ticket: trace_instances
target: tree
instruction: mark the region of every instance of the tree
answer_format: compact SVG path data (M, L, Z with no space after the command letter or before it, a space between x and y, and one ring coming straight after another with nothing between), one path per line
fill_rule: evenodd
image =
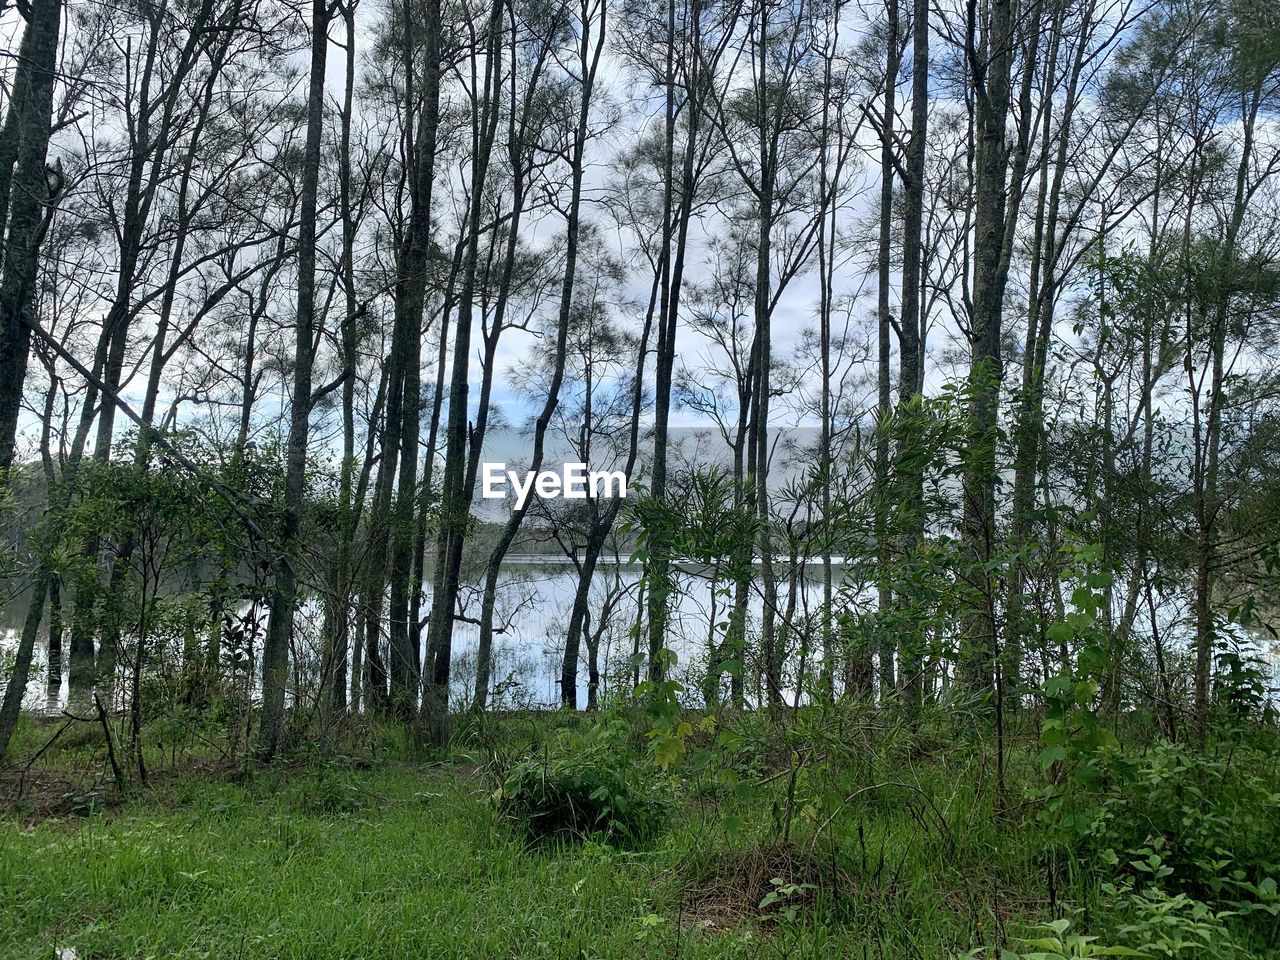
M271 602L271 616L263 652L263 712L259 751L264 759L270 761L279 749L283 730L286 682L289 666L289 646L298 591L297 540L304 500L315 350L316 304L315 300L317 213L323 126L324 86L327 56L330 9L326 0L313 0L311 14L311 55L307 102L307 125L299 224L297 309L295 327L293 390L280 535L280 553Z
M47 229L53 203L62 187L61 165L46 170L62 9L61 0L38 0L30 6L0 144L0 229L3 233L3 273L0 277L0 360L6 373L0 391L0 484L5 482L14 457L17 422L29 353L30 331L25 319L34 298L40 244Z

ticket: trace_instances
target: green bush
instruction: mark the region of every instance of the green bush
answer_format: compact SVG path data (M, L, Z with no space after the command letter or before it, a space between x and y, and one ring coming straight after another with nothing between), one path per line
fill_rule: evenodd
M1226 759L1194 754L1180 745L1163 743L1138 758L1118 758L1112 765L1111 796L1100 805L1088 830L1088 842L1101 857L1127 874L1201 900L1233 904L1244 901L1269 905L1277 903L1275 878L1280 877L1280 800L1275 757L1240 749Z
M963 955L963 960L1000 956L1000 960L1081 960L1104 957L1129 957L1156 960L1160 958L1182 958L1186 960L1242 960L1246 955L1231 939L1219 915L1183 895L1169 897L1152 890L1141 896L1134 894L1131 888L1119 892L1112 890L1127 901L1126 912L1134 919L1116 931L1117 941L1100 936L1073 932L1071 919L1062 918L1033 927L1028 936L1013 938L1014 949L1001 949L998 954L980 946Z
M1229 910L1216 910L1184 893L1168 894L1152 884L1139 893L1130 880L1119 885L1103 884L1103 890L1108 899L1112 917L1121 921L1116 932L1125 945L1140 952L1142 956L1154 958L1187 958L1191 960L1233 960L1250 956L1235 940L1227 922L1236 914Z
M518 761L502 776L493 796L499 817L518 826L529 838L537 840L558 837L598 839L618 845L637 845L655 837L665 823L670 797L662 774L646 756L635 752L628 743L628 724L617 716L607 716L583 729L558 731L541 750Z

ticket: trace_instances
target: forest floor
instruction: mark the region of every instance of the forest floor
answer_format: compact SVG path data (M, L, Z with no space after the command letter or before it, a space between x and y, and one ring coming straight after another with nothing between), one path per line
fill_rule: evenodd
M990 758L954 749L919 759L845 804L838 827L816 830L812 811L799 811L793 831L778 833L779 804L806 791L776 776L765 790L740 797L686 783L658 836L629 850L594 841L532 843L494 812L493 789L478 752L457 748L444 760L430 763L390 755L372 758L335 757L263 768L192 761L153 774L149 787L121 801L100 771L91 787L58 769L92 754L87 742L65 745L65 756L24 773L21 797L12 770L0 794L0 955L13 960L146 958L562 958L574 960L617 958L952 958L983 944L1012 944L1067 906L1049 904L1040 827L1016 808L996 815L991 797L974 788ZM29 725L25 742L35 745L53 729Z

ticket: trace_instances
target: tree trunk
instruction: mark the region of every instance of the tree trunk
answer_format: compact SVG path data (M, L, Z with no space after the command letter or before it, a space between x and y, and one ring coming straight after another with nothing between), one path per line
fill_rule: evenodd
M925 154L928 134L929 0L914 0L913 14L912 93L911 132L905 157L902 294L898 395L899 413L897 481L899 519L897 524L904 561L911 563L924 536L925 510L923 491L924 465L920 448L922 430L921 387L924 369L922 299L921 295L923 264L922 236L925 186ZM924 640L923 626L910 626L914 616L923 616L924 610L911 609L900 633L901 683L908 710L915 710L922 700Z
M317 197L321 157L324 86L328 37L329 7L325 0L313 0L311 20L311 58L307 108L307 123L299 229L297 310L295 329L293 385L278 568L276 572L267 634L263 650L263 706L259 748L263 760L270 761L279 749L283 728L286 684L289 666L289 648L298 589L298 535L305 494L305 475L311 402L314 349Z
M995 503L999 397L1003 371L1001 344L1004 280L1001 269L1005 239L1009 149L1006 140L1013 44L1012 0L991 0L981 48L977 48L977 4L970 4L967 59L975 97L975 153L973 287L970 327L971 360L967 386L969 429L964 468L962 539L967 557L963 627L959 671L963 684L973 692L991 691L997 635L995 612L995 575L986 565L993 556L996 531Z
M875 486L874 530L877 555L877 589L879 614L876 621L876 633L878 638L880 695L882 700L889 700L895 693L894 641L887 625L893 602L889 581L890 550L888 528L889 492L889 464L890 366L891 358L890 333L892 322L890 303L894 178L894 137L897 85L901 55L898 0L888 0L886 32L887 56L880 154L880 217L878 243L877 353L877 397L874 470Z
M0 225L4 226L3 274L0 280L0 366L6 373L0 380L0 485L5 484L14 456L17 427L30 343L30 331L24 322L24 314L33 307L40 244L46 224L46 207L52 200L45 164L51 125L52 104L61 16L61 0L32 0L29 24L24 32L11 102L0 144L0 198L6 202L0 213Z
M499 52L504 3L494 0L485 34L485 80L479 128L475 130L467 232L467 249L456 326L446 428L446 447L428 641L422 714L429 740L442 747L449 738L448 707L454 618L465 533L469 521L472 492L467 486L469 371L480 230L486 182L499 119L502 87Z

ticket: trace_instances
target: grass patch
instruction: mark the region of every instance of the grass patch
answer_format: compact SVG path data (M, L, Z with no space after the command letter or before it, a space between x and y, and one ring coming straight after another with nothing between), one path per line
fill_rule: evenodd
M1071 916L1078 929L1116 939L1121 923L1153 931L1155 907L1130 895L1111 906L1099 883L1124 872L1085 862L1046 860L1046 835L1031 806L1000 800L981 746L955 736L950 750L917 755L910 765L864 750L803 766L794 781L753 752L736 753L732 736L691 746L686 770L661 772L649 765L626 724L517 720L510 732L495 728L460 742L455 754L431 764L405 759L397 748L266 768L189 756L181 768L156 768L150 787L122 800L102 775L101 758L77 779L62 764L80 761L90 742L69 744L67 756L54 749L28 771L25 796L0 814L0 959L48 960L55 948L74 948L81 960L163 957L326 960L421 958L565 958L569 960L773 957L955 958L979 946L1010 946L1053 917ZM663 794L662 826L635 843L602 827L598 812L566 829L558 792L528 794L529 818L494 800L494 783L511 784L526 766L598 788L601 769L609 776L608 816L619 798L648 790ZM1035 788L1032 746L1020 743L1009 756L1007 796L1026 796ZM1265 956L1266 925L1240 928L1254 956ZM791 798L795 814L786 843L778 821ZM555 829L529 831L550 810Z
M840 908L808 889L771 909L760 907L775 875L806 884L813 868L799 852L771 854L750 840L744 853L693 808L681 811L660 841L640 850L621 850L600 843L551 840L529 850L521 833L495 818L486 785L468 768L395 762L360 771L313 767L259 773L240 782L198 772L165 784L121 808L46 818L34 827L12 813L0 821L0 955L9 960L47 960L55 947L74 947L81 958L415 958L503 957L585 958L773 956L785 943L789 957L827 956L832 949L888 957L906 934L924 956L948 956L952 944L968 940L963 922L943 907L941 925L919 914L912 896ZM756 920L792 905L799 908L792 919ZM712 915L715 898L725 908L720 923L691 923ZM886 909L872 923L865 912Z

